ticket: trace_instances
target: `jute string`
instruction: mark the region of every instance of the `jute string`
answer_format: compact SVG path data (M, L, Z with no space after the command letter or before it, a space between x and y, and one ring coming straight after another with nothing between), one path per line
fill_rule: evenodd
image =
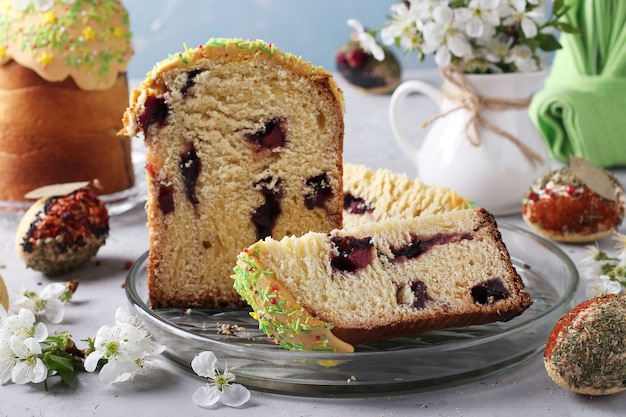
M440 69L444 79L456 87L456 90L445 83L442 91L445 97L459 105L421 123L420 127L425 128L433 122L461 109L466 109L469 114L469 118L464 128L466 138L473 146L480 146L481 140L477 126L481 125L510 140L517 146L531 162L543 164L543 158L518 138L488 120L481 115L484 110L491 110L502 111L512 109L523 109L529 106L532 96L521 99L502 99L479 95L474 90L460 68L454 65L448 65Z

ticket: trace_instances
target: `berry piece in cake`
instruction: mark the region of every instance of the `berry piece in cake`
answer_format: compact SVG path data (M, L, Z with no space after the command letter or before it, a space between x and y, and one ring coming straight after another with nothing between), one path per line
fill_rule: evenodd
M304 201L306 208L310 210L319 207L323 207L325 202L333 196L333 192L326 173L323 173L316 176L308 178L305 182L305 192Z
M174 202L174 192L172 184L159 181L158 188L158 199L159 207L161 211L164 215L174 212L175 207Z
M158 190L156 194L159 208L163 215L166 215L175 211L174 197L174 190L172 182L167 180L161 179L155 166L149 163L150 164L146 164L146 171L149 175L153 184L153 189Z
M271 235L273 227L281 212L281 206L280 201L284 193L281 179L274 180L271 176L254 184L254 188L264 196L265 202L252 213L252 221L256 227L257 233L257 239L262 239Z
M452 243L456 243L462 240L466 240L471 239L471 233L465 233L461 234L457 233L452 233L448 234L444 233L439 233L429 237L424 237L412 236L410 244L399 248L391 247L391 251L394 255L394 258L392 262L402 262L409 259L413 259L418 257L437 245L442 245Z
M187 149L181 156L181 170L187 198L193 205L197 205L199 202L196 192L196 184L202 167L202 163L192 142L187 145Z
M270 149L270 150L285 146L286 141L286 137L282 119L278 118L273 118L266 123L264 130L257 132L244 135L250 143L256 144L259 148Z
M200 72L201 74L201 70L197 69L190 71L187 74L187 78L185 83L181 89L181 93L183 97L187 97L188 94L191 87L192 88L195 84L195 78Z
M109 232L109 216L105 204L96 195L87 182L82 182L43 187L28 194L27 197L41 196L24 215L18 227L15 244L18 255L28 267L50 275L57 275L73 269L92 258L105 242Z
M500 278L492 278L478 285L474 286L471 290L472 297L475 302L484 305L494 304L494 302L508 298L510 294Z
M397 297L398 304L403 304L415 309L424 309L427 301L432 300L428 295L426 284L423 281L415 279L407 285L398 286Z
M331 264L334 269L347 272L354 272L364 268L372 262L373 256L373 243L370 237L362 238L358 238L351 236L342 237L337 236L331 237L331 241L336 248L337 254L331 258Z
M164 123L169 113L169 108L164 98L158 98L154 96L148 96L145 102L143 113L139 115L138 120L143 129L147 129L151 124L156 123L160 126Z
M356 197L349 193L344 194L343 207L345 211L351 214L360 215L373 212L373 210L365 200L364 198Z

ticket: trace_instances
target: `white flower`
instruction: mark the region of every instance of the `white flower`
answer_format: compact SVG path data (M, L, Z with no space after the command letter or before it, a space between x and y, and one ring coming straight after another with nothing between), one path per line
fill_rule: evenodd
M485 53L485 58L492 62L498 62L502 61L509 56L510 46L506 41L506 40L499 37L495 37L487 40L484 44L486 50Z
M217 369L217 359L213 352L205 351L198 354L192 361L191 366L195 373L202 377L207 378L210 382L199 388L195 392L192 397L193 402L202 407L208 407L213 405L220 401L224 404L231 407L237 407L246 403L250 397L249 391L243 386L239 384L231 384L236 380L235 375L229 372L227 367L221 375Z
M34 337L39 338L45 334L43 338L47 337L47 327L42 323L35 324L36 318L32 311L25 309L21 309L17 315L7 316L3 321L0 331L0 336L10 338L13 336L21 338L23 340L30 337Z
M386 45L393 45L399 38L400 45L404 50L409 51L421 48L423 40L418 34L422 32L424 24L422 18L422 11L415 4L411 4L410 9L404 2L391 5L392 19L391 23L380 31L382 43ZM425 4L426 2L417 4Z
M3 384L7 382L11 379L12 370L15 365L16 361L15 355L13 353L10 346L10 341L5 339L0 339L0 383Z
M48 370L40 356L42 352L40 341L41 342L47 338L47 332L42 339L32 337L22 340L15 336L11 338L11 347L17 358L15 365L12 370L11 378L12 382L17 384L36 383L42 382L46 379Z
M16 309L27 309L33 312L36 317L44 316L52 323L60 323L63 318L65 310L65 304L68 298L67 293L70 291L65 283L53 283L48 285L38 295L36 292L27 290L23 291L19 295L12 303L12 307Z
M97 367L101 359L106 361L100 372L99 379L105 383L121 382L131 380L143 366L145 360L151 356L161 353L166 348L151 340L148 332L135 322L134 318L120 308L116 313L116 325L112 327L102 326L97 332L94 343L95 350L86 357L84 364L85 370L92 373Z
M590 245L586 247L586 255L582 258L578 264L578 269L580 274L582 278L594 278L599 276L603 274L602 268L603 262L599 261L607 258L604 252L600 251L597 245Z
M384 58L384 52L382 48L378 45L374 37L364 29L363 25L359 21L355 19L348 19L347 24L354 29L356 35L360 45L363 50L372 54L373 57L379 61L382 61Z
M538 32L537 25L535 20L541 19L542 15L539 11L535 10L528 12L526 11L527 1L525 0L509 0L509 4L505 6L501 11L502 16L508 16L503 22L504 25L514 25L519 24L526 38L534 38Z
M424 37L424 42L423 53L430 53L435 52L435 60L439 66L444 66L451 62L452 55L462 58L472 54L471 46L462 30L464 23L463 17L464 13L459 9L453 9L446 5L440 5L433 10L432 17L433 20L425 24L423 33Z
M592 298L596 296L602 295L613 294L620 294L622 287L620 283L612 280L606 275L602 275L592 279L587 286L585 294L587 298Z
M5 384L11 377L12 370L16 362L16 359L10 345L10 336L8 331L7 320L8 316L3 306L0 303L0 383Z
M505 62L510 63L514 63L518 72L526 72L537 71L539 68L537 63L529 46L525 45L517 45L510 49L509 57L505 59Z
M466 20L465 29L468 36L474 38L478 38L482 37L487 28L487 32L493 32L493 28L500 24L500 17L498 13L498 7L500 3L500 0L471 0L467 8L465 9L459 9L468 16L463 20Z
M0 308L0 382L5 383L10 379L15 383L22 384L30 382L37 383L47 379L47 369L40 357L42 352L40 343L48 338L48 330L43 323L35 323L36 318L32 311L22 308L17 315L8 316L4 308Z

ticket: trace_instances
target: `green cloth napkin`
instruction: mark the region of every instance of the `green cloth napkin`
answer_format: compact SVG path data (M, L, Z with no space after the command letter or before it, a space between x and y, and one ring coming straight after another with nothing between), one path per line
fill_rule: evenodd
M541 133L553 158L567 164L570 153L585 159L598 167L609 167L626 166L626 79L626 0L566 0L571 7L566 16L568 22L581 30L579 34L562 34L560 40L563 48L556 52L552 69L543 89L534 96L529 109L530 117Z

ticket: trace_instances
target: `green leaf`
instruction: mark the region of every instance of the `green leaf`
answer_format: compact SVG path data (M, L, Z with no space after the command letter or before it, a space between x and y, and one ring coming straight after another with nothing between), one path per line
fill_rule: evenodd
M573 34L577 34L582 33L580 29L566 22L559 22L556 24L556 28L561 31L567 33Z
M47 366L49 376L58 375L65 384L70 387L74 377L76 361L70 355L62 351L49 351L44 354L42 359Z
M65 355L61 355L52 353L47 353L49 354L44 355L44 360L48 366L48 368L58 371L67 370L74 370L74 359Z
M554 0L553 3L553 13L558 14L563 7L564 5L564 0Z
M547 52L556 50L561 49L561 45L554 35L550 34L540 34L536 37L539 41L539 46L542 50Z
M535 55L537 48L541 47L540 46L540 43L538 37L534 37L536 38L523 38L519 40L519 43L528 46Z

